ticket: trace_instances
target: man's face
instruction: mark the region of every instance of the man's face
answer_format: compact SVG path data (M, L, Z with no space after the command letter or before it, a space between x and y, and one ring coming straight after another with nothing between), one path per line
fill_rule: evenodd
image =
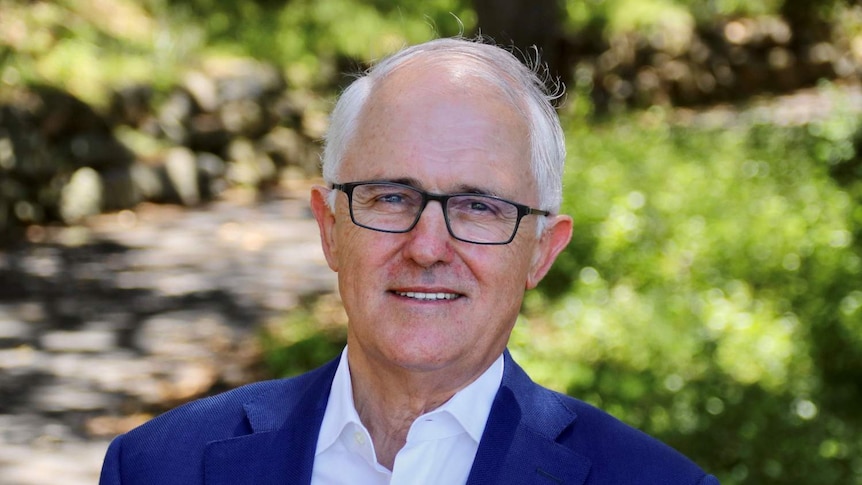
M337 193L334 216L323 205L324 189L318 188L312 199L329 265L339 273L339 289L349 318L348 341L352 358L418 372L444 369L467 378L486 367L503 351L515 322L525 289L535 286L569 238L571 227L568 217L550 218L545 238L536 237L537 216L525 216L514 240L508 245L490 246L457 241L448 234L440 204L430 201L413 230L403 234L382 233L359 227L351 222L346 194ZM530 146L524 118L495 91L480 87L475 79L459 75L457 70L410 66L387 80L370 98L340 171L338 182L381 180L402 182L432 193L483 192L535 207L538 201L537 188L530 167Z

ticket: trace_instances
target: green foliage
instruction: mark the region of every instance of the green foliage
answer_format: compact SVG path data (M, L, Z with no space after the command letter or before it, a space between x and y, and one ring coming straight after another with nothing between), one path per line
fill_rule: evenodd
M464 0L437 0L426 2L397 2L378 0L292 0L288 2L270 1L182 0L171 4L171 12L181 12L196 25L202 25L207 37L209 48L227 53L246 55L271 61L286 67L288 76L295 84L320 88L328 86L337 74L331 70L345 67L355 72L355 66L340 66L340 61L367 60L383 56L405 45L423 41L439 35L448 36L473 28L476 19Z
M273 376L293 376L320 366L337 356L346 344L346 318L339 302L333 295L323 296L316 295L303 299L297 308L281 319L272 322L263 329L261 336L262 353L265 366Z
M380 57L410 43L472 31L476 19L466 0L436 0L428 2L410 2L339 0L244 1L216 0L112 0L108 1L78 0L19 2L12 0L0 1L0 87L47 83L62 88L93 104L104 106L111 88L138 82L147 82L158 87L169 87L189 68L219 56L249 56L283 66L290 81L298 88L329 89L343 71L354 72L360 66L349 64Z
M565 5L569 26L575 31L579 30L591 25L600 26L605 34L609 36L626 32L637 31L649 31L665 26L689 25L692 19L688 9L672 0L599 0L584 1L580 0L566 0Z
M31 84L48 84L60 87L94 104L104 104L107 92L116 85L145 81L158 86L170 83L177 68L188 61L191 54L201 48L201 37L193 26L164 23L132 0L116 0L109 2L94 2L79 0L64 0L56 2L18 2L11 0L0 0L0 82L0 88Z
M571 32L579 32L589 28L597 29L607 38L635 31L653 36L674 36L674 31L684 31L696 24L709 24L721 19L766 16L782 16L803 19L841 22L842 7L850 3L844 0L767 0L759 1L737 0L565 0L564 4L567 15L567 23Z
M741 124L714 128L675 125L664 110L655 109L595 126L571 120L568 130L570 157L564 210L576 218L574 241L550 277L551 285L528 297L523 324L516 329L512 350L539 381L597 404L679 448L729 484L808 483L862 483L862 413L856 410L862 379L862 224L858 176L841 183L835 177L836 167L857 160L854 141L859 129L857 117L842 114L799 128Z

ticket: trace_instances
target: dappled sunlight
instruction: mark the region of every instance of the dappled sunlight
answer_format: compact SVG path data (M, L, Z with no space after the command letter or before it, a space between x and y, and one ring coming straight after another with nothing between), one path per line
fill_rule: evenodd
M347 320L306 206L309 185L319 178L319 142L325 135L331 101L353 74L404 46L440 36L475 33L481 19L470 0L412 2L337 0L31 0L0 0L0 235L15 243L0 255L0 398L0 447L9 436L58 458L54 441L71 444L71 429L86 439L115 434L182 400L252 379L235 367L272 376L300 374L336 356L345 344ZM511 352L537 382L600 407L679 449L727 484L862 483L862 154L862 6L836 0L799 1L779 0L565 0L557 27L540 23L553 36L542 58L560 63L569 94L559 100L568 152L562 212L574 217L573 239L537 290L528 292L510 343ZM13 460L0 449L0 482ZM289 215L278 209L282 195L291 202ZM62 410L85 406L86 417Z
M716 342L715 358L720 369L742 385L758 384L767 389L779 391L787 387L789 382L797 383L801 380L810 379L807 375L795 373L793 367L803 370L811 370L804 331L799 324L798 318L791 313L783 315L776 314L771 302L752 299L751 289L742 282L732 282L729 295L718 289L708 291L702 303L701 321L705 323L709 338Z

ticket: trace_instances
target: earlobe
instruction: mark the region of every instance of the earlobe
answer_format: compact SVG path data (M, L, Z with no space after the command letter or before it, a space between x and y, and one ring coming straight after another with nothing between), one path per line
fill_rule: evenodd
M335 221L334 208L330 208L327 202L327 197L330 189L320 186L312 187L310 202L312 212L319 228L322 248L328 264L333 271L338 271L337 254L337 248L335 234Z
M529 273L526 282L526 289L534 289L547 273L559 254L563 251L568 244L572 236L573 224L572 217L565 215L558 215L549 218L548 223L536 247Z

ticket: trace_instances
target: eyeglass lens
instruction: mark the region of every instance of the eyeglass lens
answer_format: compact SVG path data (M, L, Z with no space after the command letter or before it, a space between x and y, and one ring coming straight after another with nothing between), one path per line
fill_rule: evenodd
M450 232L454 237L467 241L481 243L501 243L509 241L513 236L519 221L518 208L511 203L493 197L476 194L460 194L447 197L444 203L444 212ZM372 229L391 232L405 232L410 230L418 220L424 207L424 198L421 192L406 186L380 183L355 185L352 192L352 215L356 224Z

